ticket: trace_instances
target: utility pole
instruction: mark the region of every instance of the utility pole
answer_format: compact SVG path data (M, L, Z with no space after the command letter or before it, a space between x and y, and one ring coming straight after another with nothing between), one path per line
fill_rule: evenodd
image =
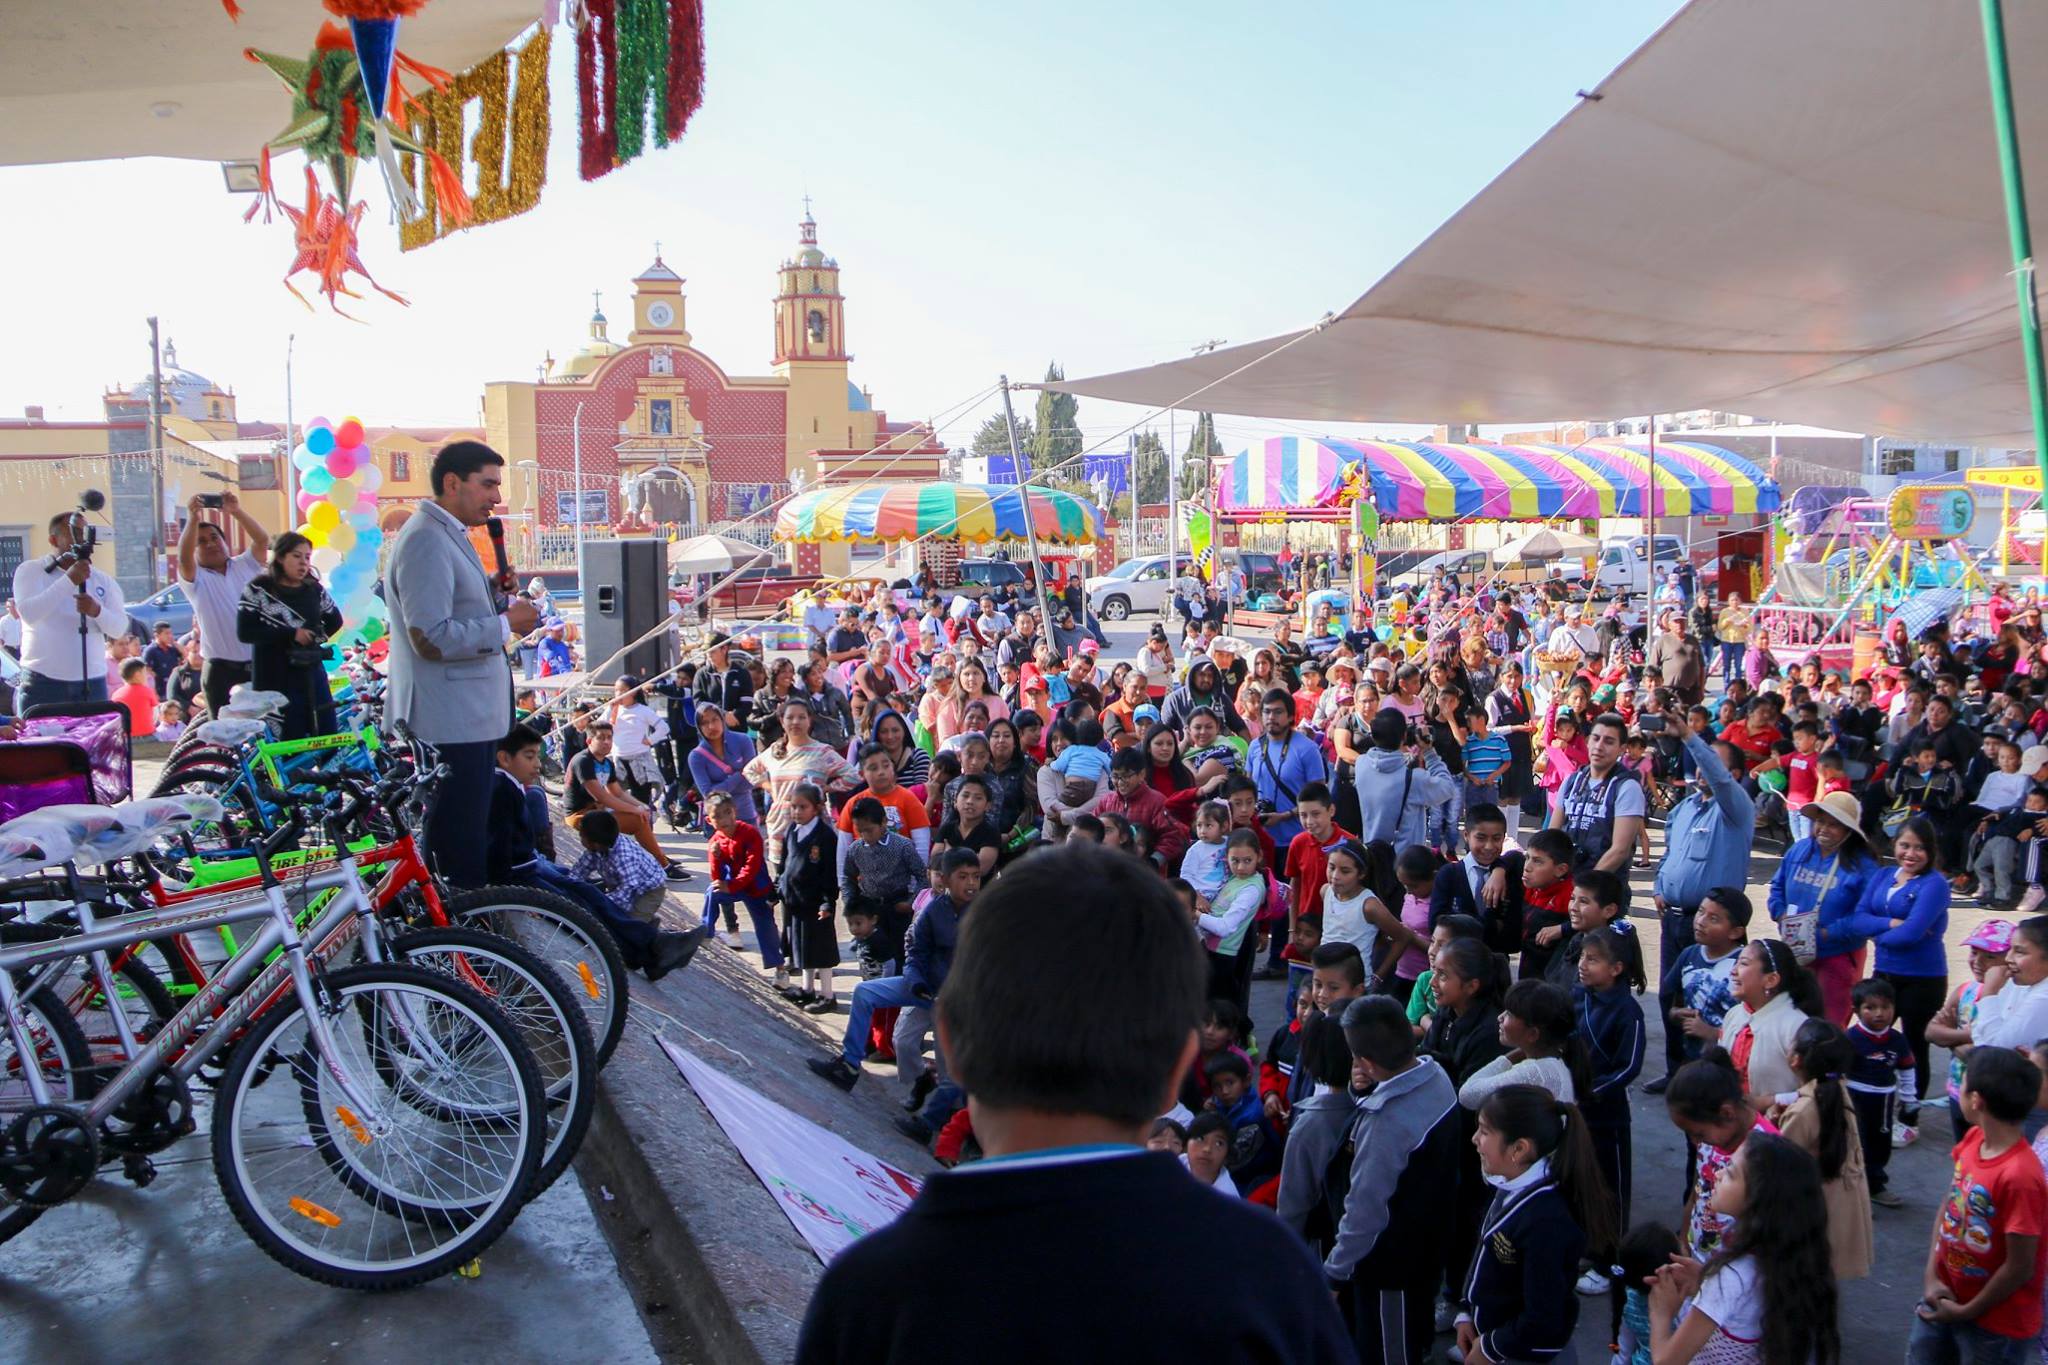
M1177 434L1176 411L1169 409L1169 437L1167 445L1167 456L1169 487L1168 494L1167 563L1168 592L1171 597L1177 576L1178 515L1178 485L1180 474Z
M1030 498L1030 472L1019 442L1012 403L1010 381L1003 374L999 379L1002 393L1009 444L1018 476L1018 489L1033 568L1034 586L1046 640L1052 639L1053 618L1049 611L1044 570L1041 562Z
M1654 640L1656 636L1654 607L1658 588L1657 579L1656 496L1656 415L1651 414L1648 425L1648 474L1645 491L1645 511L1647 530L1646 563L1648 567L1645 618L1651 625L1648 638Z
M162 557L163 501L163 400L159 319L152 315L148 320L152 358L151 371L151 463L148 553L149 560L148 583L152 594L159 586Z
M575 541L577 546L580 568L580 550L584 537L583 489L580 432L580 420L584 406L583 402L579 401L572 417L574 528Z
M293 372L293 353L296 334L288 334L286 362L286 392L287 420L285 433L283 469L286 519L290 522L296 515L297 474L293 456L297 446L294 417Z

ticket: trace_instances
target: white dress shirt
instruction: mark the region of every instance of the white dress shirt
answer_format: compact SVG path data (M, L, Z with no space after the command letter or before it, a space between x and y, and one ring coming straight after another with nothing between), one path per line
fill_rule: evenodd
M247 664L253 660L253 646L239 639L236 620L243 590L264 571L264 565L251 550L231 557L223 570L212 570L195 564L195 578L188 580L180 576L177 584L193 608L204 658Z
M15 574L13 594L24 625L21 666L42 677L75 683L103 676L106 663L105 640L125 634L129 619L118 583L98 567L92 568L82 586L74 585L64 571L55 568L55 556L47 555L21 563ZM86 617L79 611L75 599L81 591L93 597L101 607L98 617ZM81 648L79 625L84 620L85 640Z

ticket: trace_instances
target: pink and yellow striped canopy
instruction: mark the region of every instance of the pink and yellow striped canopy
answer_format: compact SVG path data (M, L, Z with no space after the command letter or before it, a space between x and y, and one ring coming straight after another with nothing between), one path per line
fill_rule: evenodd
M801 494L784 504L777 514L775 537L784 542L892 543L933 536L975 543L1025 541L1033 530L1041 544L1066 545L1091 544L1103 536L1103 510L1091 502L1064 491L1031 487L1028 498L1019 486L910 482L820 487ZM1025 520L1027 505L1032 521L1028 532Z
M1645 515L1645 491L1657 516L1724 515L1776 511L1781 497L1777 483L1749 461L1725 449L1695 442L1658 442L1655 452L1655 483L1651 488L1651 462L1645 445L1593 441L1579 446L1451 444L1275 437L1253 445L1234 459L1218 485L1218 508L1227 519L1255 520L1277 511L1326 515L1335 512L1342 489L1355 477L1385 520L1514 520Z

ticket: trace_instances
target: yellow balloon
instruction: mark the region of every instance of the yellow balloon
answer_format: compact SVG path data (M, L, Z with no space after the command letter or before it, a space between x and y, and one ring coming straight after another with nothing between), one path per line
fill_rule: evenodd
M328 539L327 530L310 522L297 528L298 533L306 537L313 546L317 547L325 545Z
M357 501L359 485L353 476L334 479L325 497L339 509L352 509Z
M328 533L326 542L328 546L346 556L355 545L357 533L353 527L344 522L337 525Z
M333 503L325 501L314 503L308 514L308 524L323 531L332 530L341 520L341 513Z

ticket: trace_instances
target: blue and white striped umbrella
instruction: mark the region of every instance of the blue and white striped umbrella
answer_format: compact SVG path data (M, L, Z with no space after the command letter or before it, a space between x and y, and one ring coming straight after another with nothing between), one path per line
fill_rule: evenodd
M1904 624L1909 639L1915 639L1927 628L1944 620L1964 602L1964 592L1955 588L1939 588L1918 593L1898 608L1893 619Z

